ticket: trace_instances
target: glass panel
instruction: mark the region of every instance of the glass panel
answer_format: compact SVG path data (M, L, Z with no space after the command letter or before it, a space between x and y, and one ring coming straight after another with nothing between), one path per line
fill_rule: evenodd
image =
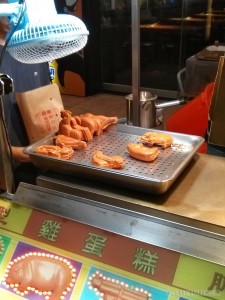
M102 14L102 64L103 82L123 84L131 85L131 6L130 1L114 0L102 0L102 8L101 6Z
M142 0L140 3L140 49L141 57L140 61L141 71L141 87L151 88L155 89L177 91L177 72L185 66L185 62L187 58L197 53L208 45L212 45L217 39L220 43L224 43L225 35L225 0ZM103 82L121 85L131 85L132 66L131 63L131 17L132 1L118 0L101 0L102 22L102 64Z

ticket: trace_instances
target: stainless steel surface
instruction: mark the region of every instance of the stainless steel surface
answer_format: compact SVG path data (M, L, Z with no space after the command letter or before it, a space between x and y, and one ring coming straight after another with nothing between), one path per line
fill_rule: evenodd
M139 1L137 0L133 0L132 3L131 11L132 33L131 31L132 39L132 92L133 96L132 117L133 125L136 126L140 126L140 72L140 10Z
M115 186L111 184L104 184L83 178L52 172L46 172L37 178L37 185L61 192L86 198L116 206L122 207L142 213L150 214L154 216L160 215L160 216L178 223L185 220L185 224L195 227L200 227L199 222L204 227L216 226L222 230L225 228L225 217L224 213L225 209L225 187L224 183L225 165L225 158L217 156L202 154L196 154L190 163L168 192L161 195L148 194L140 191L134 191L128 188L127 189Z
M167 213L161 216L161 212L154 210L155 215L151 215L151 210L147 209L143 212L134 211L130 209L98 202L88 199L66 194L48 189L21 183L13 198L13 202L51 213L112 232L140 241L189 255L218 264L225 265L225 258L224 254L225 242L225 228L218 226L210 226L206 223L193 221L193 224L183 217L177 220L175 215Z
M183 99L175 99L177 100L169 101L165 101L162 103L156 103L156 109L161 109L169 107L178 105L185 104L185 100Z
M33 163L43 170L52 170L54 171L92 179L103 182L107 182L126 187L155 194L160 194L167 191L190 161L199 147L203 143L204 139L200 137L169 132L174 140L173 145L167 149L161 150L159 155L156 160L150 163L142 162L134 159L130 157L127 151L127 145L130 143L138 143L141 135L150 130L137 127L129 126L118 124L108 131L97 137L94 137L93 141L89 142L86 150L77 150L70 160L63 160L38 154L35 151L36 147L45 144L53 144L54 133L47 137L26 148L25 152L29 154ZM126 162L125 167L120 170L115 170L93 166L92 163L92 156L96 150L101 150L107 155L120 155L124 157ZM151 130L153 131L160 132L159 130Z
M152 128L156 126L156 111L155 100L158 98L157 95L154 95L150 92L145 91L141 91L140 94L139 108L140 120L140 127L148 128ZM134 95L130 94L125 97L126 101L127 122L128 125L133 125L133 96Z
M12 200L14 196L15 195L4 191L1 193L0 191L0 198L10 200Z
M157 126L157 117L159 110L161 110L165 108L177 105L180 105L185 103L185 99L177 99L172 101L168 101L164 100L164 101L160 103L155 101L158 99L158 96L148 91L141 91L140 93L139 104L139 111L140 121L139 123L140 127L147 128L153 128ZM127 126L128 125L133 125L133 96L134 95L130 94L125 97L126 101Z

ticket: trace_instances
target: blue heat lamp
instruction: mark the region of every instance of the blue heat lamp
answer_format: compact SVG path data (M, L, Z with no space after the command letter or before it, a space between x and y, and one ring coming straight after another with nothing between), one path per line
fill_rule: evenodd
M53 0L21 0L17 2L8 0L11 3L4 4L0 4L0 16L8 16L10 21L11 29L7 36L7 51L17 60L23 63L29 64L46 62L63 57L67 56L80 50L86 45L89 33L84 23L77 17L67 14L57 14L56 8Z

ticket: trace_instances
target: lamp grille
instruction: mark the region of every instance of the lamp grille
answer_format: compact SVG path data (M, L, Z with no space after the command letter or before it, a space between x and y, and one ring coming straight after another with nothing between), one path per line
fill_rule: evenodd
M56 20L51 20L51 24L38 25L34 24L28 24L22 29L15 31L10 40L8 46L8 52L17 60L23 63L40 63L60 58L69 55L82 49L86 45L89 33L84 24L79 18L67 15L57 15Z

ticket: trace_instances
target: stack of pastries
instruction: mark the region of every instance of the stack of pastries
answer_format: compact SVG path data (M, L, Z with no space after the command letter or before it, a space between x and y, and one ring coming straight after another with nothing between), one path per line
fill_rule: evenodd
M98 136L102 134L105 129L110 125L117 123L118 119L117 117L109 117L101 115L94 115L89 113L77 116L72 116L71 112L67 110L63 110L61 113L61 120L59 126L58 134L73 138L77 140L88 142L92 140L94 135Z
M35 151L37 153L64 159L69 159L73 154L74 150L79 150L87 148L87 142L91 141L95 135L97 136L101 135L106 128L110 125L117 123L118 119L117 117L109 117L101 115L94 115L89 113L77 116L72 116L72 112L68 110L62 110L61 113L61 119L58 130L57 134L54 138L55 145L43 145L36 148ZM61 153L67 151L68 155L63 154Z
M86 150L88 142L92 141L93 137L101 135L108 126L117 123L118 119L117 117L109 117L101 115L95 115L88 113L82 115L72 116L72 113L68 110L63 110L61 113L61 120L59 124L58 132L54 139L54 145L44 145L40 146L35 149L37 153L51 156L63 159L69 159L73 154L75 150ZM140 136L140 143L131 143L126 146L130 157L146 162L154 161L160 153L159 146L163 149L171 146L173 142L172 136L166 133L148 132ZM92 164L103 167L117 169L123 168L125 164L124 158L120 156L110 156L106 155L101 151L96 151L92 157Z

